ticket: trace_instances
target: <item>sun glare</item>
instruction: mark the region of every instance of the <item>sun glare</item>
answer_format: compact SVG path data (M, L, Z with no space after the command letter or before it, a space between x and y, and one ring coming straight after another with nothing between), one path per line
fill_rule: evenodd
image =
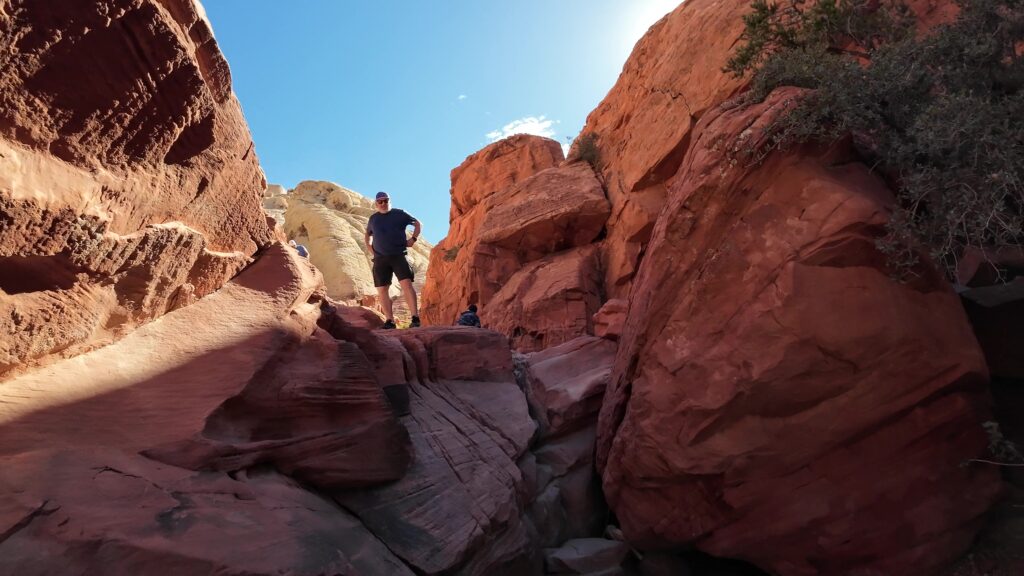
M627 51L631 51L636 42L640 40L650 27L680 4L681 0L633 0L630 6L626 9L624 31L622 40Z

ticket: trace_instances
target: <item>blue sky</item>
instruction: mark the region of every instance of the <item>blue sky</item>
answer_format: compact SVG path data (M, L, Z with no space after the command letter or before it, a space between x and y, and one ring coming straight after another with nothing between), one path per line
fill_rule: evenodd
M220 46L231 66L234 89L242 104L268 181L290 188L307 179L330 180L368 196L382 189L392 194L394 206L405 209L423 222L425 238L436 243L448 232L450 170L498 136L521 129L543 132L563 143L578 133L588 114L613 86L629 53L648 27L678 4L677 0L559 0L475 1L463 0L358 2L347 0L202 0Z

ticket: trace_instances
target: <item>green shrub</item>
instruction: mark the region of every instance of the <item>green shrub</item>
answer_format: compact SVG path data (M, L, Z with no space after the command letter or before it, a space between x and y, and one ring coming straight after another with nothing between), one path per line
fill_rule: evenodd
M773 142L778 146L811 139L832 140L848 135L867 164L878 167L894 185L899 205L879 246L900 271L912 268L922 247L952 275L956 260L966 246L1021 245L1024 237L1024 64L1019 47L1024 39L1024 0L961 0L958 19L923 35L913 33L913 20L903 5L885 0L826 0L809 8L800 0L776 4L755 0L752 13L745 18L744 42L724 69L740 76L752 71L750 98L761 99L778 86L800 86L812 91L774 126Z
M594 170L600 172L603 167L601 160L601 155L598 143L599 138L597 134L591 132L580 135L573 144L573 153L570 158L573 160L582 160L590 164Z
M452 262L456 260L460 249L461 249L462 245L461 244L449 249L445 249L442 257L443 261Z

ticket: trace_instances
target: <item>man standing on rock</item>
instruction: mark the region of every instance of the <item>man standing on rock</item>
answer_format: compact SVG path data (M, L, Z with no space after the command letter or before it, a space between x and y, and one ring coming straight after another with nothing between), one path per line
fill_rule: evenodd
M373 254L373 272L374 282L382 309L387 319L382 328L389 329L396 328L393 315L392 302L388 293L393 273L398 278L407 304L412 315L410 327L420 327L416 294L412 282L414 277L414 273L406 257L408 247L413 246L421 232L420 222L401 209L390 209L390 198L386 192L377 192L375 200L377 212L369 218L365 235L366 248ZM415 227L412 236L406 239L406 230L409 225Z

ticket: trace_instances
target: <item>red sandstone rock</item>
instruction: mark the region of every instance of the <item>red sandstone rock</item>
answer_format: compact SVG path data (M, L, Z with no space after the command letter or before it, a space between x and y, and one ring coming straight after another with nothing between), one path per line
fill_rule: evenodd
M608 340L591 336L582 336L557 346L550 347L542 351L526 355L525 359L528 367L526 381L529 402L541 426L542 436L556 436L593 423L598 412L609 379L617 345Z
M569 341L579 336L592 333L592 316L601 306L601 281L599 263L599 246L590 245L543 258L528 264L509 278L501 289L480 310L481 323L487 328L509 335L513 346L521 352L537 351Z
M305 261L279 243L222 290L156 324L148 325L111 346L5 382L0 416L5 432L0 452L18 451L26 446L97 445L140 451L159 460L188 468L234 471L264 463L316 485L329 487L367 484L398 478L408 464L407 434L393 416L369 364L354 345L338 343L313 329L319 306L306 301L320 298L322 277ZM89 422L87 429L79 429L77 422Z
M957 299L939 273L927 269L910 285L891 280L873 241L882 233L891 197L885 186L841 147L826 151L805 147L774 153L752 166L744 149L763 147L764 129L798 92L781 89L763 103L743 109L720 108L702 119L635 283L627 321L599 424L598 461L610 504L630 541L649 546L693 544L712 555L744 559L780 575L930 573L967 549L985 511L1001 489L997 470L958 465L984 452L986 442L980 423L987 418L987 374L984 361Z
M426 328L404 331L394 338L384 331L373 335L383 342L397 337L410 359L410 415L402 419L412 438L414 453L412 469L401 480L381 487L335 494L335 498L355 514L401 558L421 574L457 573L472 574L496 573L513 575L535 573L540 560L519 506L519 494L524 490L522 474L514 461L525 453L534 429L524 397L512 374L511 355L505 338L488 330L451 328Z
M538 545L547 548L556 547L572 538L583 538L600 534L607 520L607 510L594 469L594 443L597 417L614 358L616 345L608 340L586 335L543 351L522 356L523 384L531 409L538 421L540 437L530 456L519 463L534 495L527 512L538 532Z
M604 303L598 312L594 314L593 318L594 328L594 334L597 336L617 341L621 334L623 329L628 308L628 301L621 299L611 299Z
M238 395L227 399L208 416L203 429L182 440L147 449L143 454L156 460L189 469L235 471L270 463L279 471L314 486L327 489L366 486L399 479L409 466L409 445L407 431L398 423L366 358L355 344L338 342L318 329L309 340L288 344L261 369Z
M412 572L354 517L340 509L333 502L272 471L241 473L234 478L225 475L190 471L160 464L134 454L107 448L77 448L73 450L34 451L6 458L0 473L0 492L4 505L0 510L0 573L37 576L60 574L250 574L254 575L385 574L412 576Z
M417 573L526 574L539 572L539 547L525 507L531 498L516 460L525 457L536 428L514 375L508 340L492 331L460 328L427 328L397 332L375 331L347 324L336 314L322 318L323 330L315 325L323 307L320 274L293 251L278 244L220 291L143 327L111 346L11 378L0 389L0 450L8 466L0 476L0 530L15 535L0 542L0 573L38 574L80 571L191 573L198 571L399 574ZM411 395L410 409L400 428L384 405L379 384L407 386ZM345 506L346 511L300 488L281 472L319 487ZM375 488L366 485L398 477L408 457L404 428L408 429L413 457L411 469L397 481ZM38 457L29 453L41 445L61 452ZM257 567L252 557L260 547L272 548ZM154 463L153 458L203 472ZM328 338L325 329L347 341Z
M547 548L558 546L569 539L593 536L600 533L608 518L608 511L594 467L594 444L596 433L596 417L591 413L587 427L560 436L544 438L520 463L528 482L535 487L531 492L534 496L527 512L538 533L538 545Z
M359 328L370 329L379 329L383 324L385 319L382 314L371 308L366 306L347 305L330 301L330 309L324 312L337 317L338 322Z
M458 167L451 171L451 222L466 213L482 201L545 169L558 165L564 158L561 147L557 141L551 139L522 134L511 136L491 144L470 156Z
M511 250L522 264L559 251L589 244L599 236L609 215L609 206L602 187L588 164L580 162L543 171L502 193L494 194L487 203L488 207L479 234L480 243Z
M420 306L424 323L435 325L451 325L469 303L484 304L521 265L511 250L490 246L481 246L479 237L484 219L493 205L489 202L496 194L508 192L519 183L542 171L555 166L562 161L561 149L556 141L531 135L517 135L492 144L467 158L461 165L452 171L452 203L451 226L447 235L431 252L427 278L422 294Z
M667 186L679 167L691 138L693 127L704 112L734 94L746 81L721 72L722 67L735 47L743 30L742 16L750 9L748 0L688 0L653 26L635 47L615 85L588 118L582 134L597 134L603 180L612 206L605 260L606 288L609 297L626 298L642 249L647 243L655 221L665 204Z
M504 157L531 157L529 152L539 146L548 147L554 142L534 137L511 138L501 146L492 145L494 153L477 153L453 173L453 198L469 195L459 174L474 174L473 185L489 191L466 212L454 217L449 235L433 250L421 307L424 320L430 324L451 325L470 302L480 306L488 326L511 337L514 346L525 352L560 343L590 332L590 316L599 308L602 291L597 248L588 246L602 234L609 207L600 183L587 163L571 163L530 175L525 170L511 171ZM482 183L480 174L488 175L495 182Z
M259 197L265 184L240 107L231 92L229 71L200 9L190 0L113 0L101 3L48 3L14 0L0 9L0 49L6 56L0 71L0 214L0 328L3 332L0 371L58 352L67 356L111 340L137 326L216 290L247 263L250 255L273 239Z

